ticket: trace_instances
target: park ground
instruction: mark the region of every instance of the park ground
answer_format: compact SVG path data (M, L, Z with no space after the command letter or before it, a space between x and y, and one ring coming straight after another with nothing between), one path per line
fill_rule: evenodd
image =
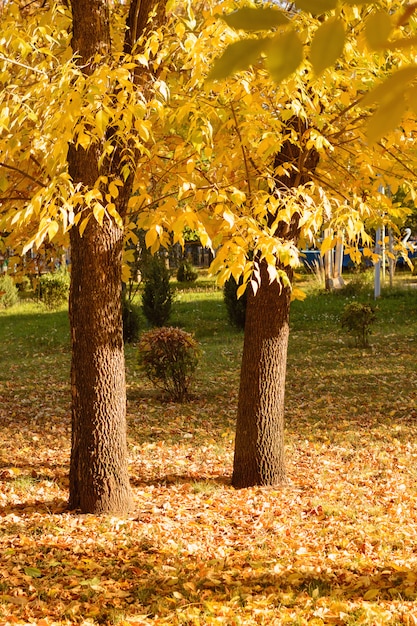
M394 289L383 289L369 348L359 348L340 326L340 315L347 302L372 298L370 286L337 295L320 294L309 281L306 301L293 303L286 397L286 447L288 483L282 488L254 488L236 491L230 485L242 334L228 325L221 292L205 284L192 290L178 288L171 323L194 332L204 350L190 403L167 403L149 384L138 366L136 345L126 346L130 473L136 510L126 519L75 514L66 510L70 443L68 322L65 310L50 313L31 301L0 313L0 626L25 624L38 626L99 625L286 625L417 624L417 293L412 275L399 277Z

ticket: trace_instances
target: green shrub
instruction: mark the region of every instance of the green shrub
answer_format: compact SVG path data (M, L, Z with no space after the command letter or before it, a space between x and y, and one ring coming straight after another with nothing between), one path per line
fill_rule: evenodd
M172 302L172 292L169 280L169 272L165 265L164 260L157 256L153 256L148 262L144 271L143 279L144 281L144 287L142 295L142 309L145 316L149 323L153 326L161 327L166 324L171 314Z
M353 302L345 306L341 319L342 328L346 328L355 338L356 345L364 347L369 346L369 335L371 331L370 327L376 320L375 308L369 304L365 304L357 302Z
M137 340L139 336L140 324L140 317L139 308L135 305L124 295L122 297L122 307L123 329L123 339L125 343L131 343Z
M18 290L11 276L6 274L1 276L0 277L0 308L8 308L18 303L19 298L18 295Z
M237 298L237 290L242 281L240 279L238 284L234 278L235 277L230 277L225 283L223 291L223 296L227 311L230 324L237 327L237 328L244 329L246 312L247 294L247 290L240 298Z
M176 276L178 282L193 282L197 280L198 274L191 262L188 260L182 260L178 268Z
M373 270L367 270L363 271L357 271L351 274L344 274L345 284L338 292L340 295L349 297L354 296L359 296L362 294L368 294L372 292L374 287L374 274Z
M155 386L163 389L171 400L181 402L188 398L190 385L199 360L200 352L198 344L192 335L180 329L171 327L163 327L145 332L142 336L139 343L139 354L140 362L148 378Z
M58 308L68 301L70 279L70 275L66 269L60 269L54 272L43 274L39 280L38 294L40 299L47 308L52 310Z

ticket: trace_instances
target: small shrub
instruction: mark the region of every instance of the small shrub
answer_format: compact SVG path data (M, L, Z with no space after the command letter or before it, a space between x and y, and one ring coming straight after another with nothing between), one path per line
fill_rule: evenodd
M15 284L11 276L7 274L0 276L0 308L9 308L18 303L19 298L18 295L18 289Z
M364 347L369 346L369 335L371 332L371 326L376 320L375 308L370 305L357 302L353 302L345 306L341 319L342 328L346 328L355 338L356 345Z
M39 280L39 297L48 309L56 309L68 301L70 278L68 271L65 269L60 269L54 272L43 274Z
M198 273L192 264L189 260L183 260L180 264L177 271L176 277L178 282L195 282L198 276Z
M238 284L232 275L225 283L223 291L223 296L227 311L230 324L244 330L246 313L247 291L239 298L237 298L237 290L242 281L240 279Z
M140 315L138 307L129 300L124 295L122 298L122 307L123 329L123 339L125 343L131 343L137 340L139 336L140 324Z
M30 291L32 285L29 276L23 276L19 278L19 279L16 283L16 288L17 286L19 292L25 293L29 291Z
M360 271L347 275L345 285L339 290L339 294L346 297L359 296L373 291L374 283L374 276L373 271Z
M148 262L144 273L144 287L142 297L142 309L145 316L149 323L153 326L161 327L167 322L171 314L172 302L172 292L169 280L169 272L165 265L164 260L157 256L153 256Z
M193 376L199 360L200 352L198 344L192 335L180 329L171 327L163 327L145 332L142 336L139 343L139 354L140 362L143 367L148 378L155 386L163 389L171 400L181 402L187 399Z

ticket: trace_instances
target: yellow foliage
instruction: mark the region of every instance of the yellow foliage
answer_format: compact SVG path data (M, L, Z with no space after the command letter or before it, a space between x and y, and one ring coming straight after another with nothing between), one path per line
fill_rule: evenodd
M61 237L74 224L82 235L92 214L101 225L108 218L125 228L125 240L136 241L135 226L146 229L146 244L154 251L173 242L183 244L185 227L199 232L202 244L217 249L212 272L218 272L220 283L232 275L257 284L256 268L248 258L266 258L271 279L284 280L276 265L298 266L298 242L315 242L323 226L344 232L353 257L358 260L356 241L369 242L367 231L379 223L400 223L405 214L378 192L378 186L416 185L411 178L415 162L411 139L415 131L415 81L417 70L400 48L390 52L391 70L377 41L376 22L387 23L381 40L407 36L407 26L397 27L393 16L388 30L386 15L372 11L366 27L367 41L379 50L371 53L363 42L363 16L371 11L364 3L355 6L331 3L324 20L304 12L291 14L272 6L250 25L248 6L229 20L230 28L215 16L230 12L235 3L226 0L218 6L210 3L198 14L172 2L171 17L163 31L156 30L134 57L122 55L123 18L114 14L115 51L112 58L98 59L91 75L83 75L70 54L69 16L62 9L34 12L24 25L14 0L3 6L0 58L0 81L5 87L0 93L0 228L11 236L14 245L41 245L43 240ZM67 156L70 144L99 153L99 177L86 188L75 188L68 173ZM224 80L207 82L215 57L233 43L232 63L239 74ZM137 70L143 78L150 69L159 76L148 81L145 89L132 79ZM133 193L126 207L124 188L134 175ZM242 27L262 32L241 37L232 29ZM309 160L316 152L320 159L314 171L308 171ZM323 240L322 254L335 244L333 236ZM211 79L224 77L227 63L213 73ZM274 16L275 30L270 33L267 16ZM117 158L121 166L116 176L111 168ZM396 16L402 3L395 1L391 12ZM244 63L239 55L243 49L250 54ZM367 131L362 121L373 112ZM278 89L267 69L281 82ZM282 150L287 157L273 163Z

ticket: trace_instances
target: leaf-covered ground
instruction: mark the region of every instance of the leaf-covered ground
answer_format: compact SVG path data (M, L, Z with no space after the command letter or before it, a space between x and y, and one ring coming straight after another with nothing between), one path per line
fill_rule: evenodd
M288 484L281 489L259 488L237 491L230 486L241 335L227 329L220 294L200 294L194 302L178 296L176 317L189 329L210 309L213 320L199 323L199 337L205 353L192 402L180 405L163 402L143 378L136 365L135 346L127 349L130 469L136 509L128 519L75 515L65 510L70 439L68 385L69 356L65 313L0 314L0 417L2 444L0 453L0 624L68 625L72 624L171 625L400 624L417 624L417 376L416 353L417 299L410 296L382 303L370 351L349 346L337 320L344 301L335 298L319 304L312 300L294 305L287 385L287 446Z

